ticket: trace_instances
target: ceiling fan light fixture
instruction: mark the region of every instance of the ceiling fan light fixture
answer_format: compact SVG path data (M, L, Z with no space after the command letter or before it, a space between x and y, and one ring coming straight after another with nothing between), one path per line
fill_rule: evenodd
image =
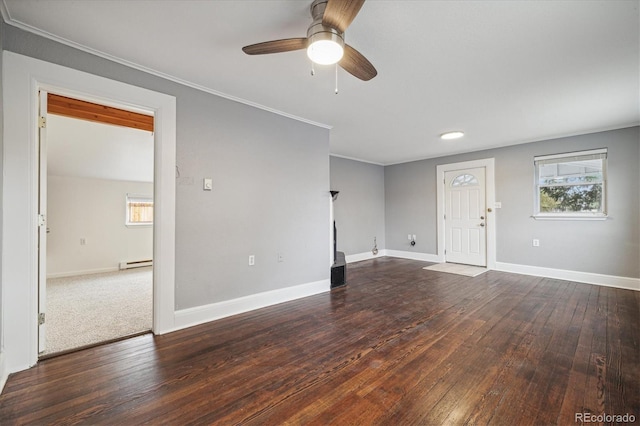
M458 139L464 136L464 132L460 131L453 131L449 132L441 133L440 138L444 140L449 140Z
M308 39L307 55L311 61L317 64L324 65L331 65L337 63L342 59L344 52L344 41L342 33L333 28L322 25L322 20L318 19L309 27L307 35Z
M336 64L348 73L363 81L369 81L377 75L377 71L367 58L351 46L345 43L344 35L346 30L357 15L365 0L313 0L310 11L313 20L307 31L307 37L299 37L274 40L248 45L241 48L246 55L260 55L303 50L307 50L307 55L312 62L311 74L314 75L313 64L326 65ZM338 66L336 66L336 83L338 72Z
M343 47L335 41L331 40L317 40L309 45L307 49L307 55L314 63L322 65L329 65L337 63L343 58L344 51Z

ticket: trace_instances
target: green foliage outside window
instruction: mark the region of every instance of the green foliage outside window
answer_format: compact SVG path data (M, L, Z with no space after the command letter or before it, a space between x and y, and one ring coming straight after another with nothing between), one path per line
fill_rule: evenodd
M602 189L601 185L593 184L594 185L565 186L540 187L540 211L545 213L560 212L601 212Z

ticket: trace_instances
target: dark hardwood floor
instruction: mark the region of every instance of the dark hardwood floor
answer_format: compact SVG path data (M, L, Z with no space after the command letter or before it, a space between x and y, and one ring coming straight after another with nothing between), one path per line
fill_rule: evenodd
M474 278L423 270L426 263L392 258L381 258L349 265L347 287L161 336L146 335L42 361L34 368L11 376L0 399L0 424L255 424L374 424L397 425L483 424L514 425L580 424L575 413L633 415L640 425L640 292L491 271Z

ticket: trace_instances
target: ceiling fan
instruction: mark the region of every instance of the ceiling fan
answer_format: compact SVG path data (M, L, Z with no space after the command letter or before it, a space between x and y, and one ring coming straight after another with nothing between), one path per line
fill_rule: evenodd
M365 0L314 0L310 8L313 21L308 29L306 38L293 38L269 41L246 46L241 49L247 54L255 55L276 53L307 49L307 55L315 63L323 65L337 64L352 75L364 81L368 81L377 75L375 67L360 53L352 47L344 42L344 33L363 5Z

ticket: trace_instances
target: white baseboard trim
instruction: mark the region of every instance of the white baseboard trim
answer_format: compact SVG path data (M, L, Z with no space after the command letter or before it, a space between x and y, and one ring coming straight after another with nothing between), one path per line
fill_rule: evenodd
M437 263L441 262L440 261L438 256L434 254L423 253L392 250L386 249L386 256L402 258L412 260L416 260Z
M202 306L175 311L174 329L168 331L175 331L197 325L253 310L281 303L330 291L330 279L260 293L225 301Z
M557 269L524 265L496 262L495 270L505 272L544 277L564 280L604 286L640 291L640 279L636 278L623 277L583 272Z
M5 359L4 352L0 352L0 394L1 394L7 381L8 377L8 373L6 369Z
M494 270L499 271L558 279L583 283L640 291L640 279L583 272L542 267L514 264L502 262L496 262ZM440 260L437 255L393 250L388 249L380 252L384 252L381 256L397 257L406 259L440 263Z
M386 256L386 250L382 249L384 250L380 250L375 256L372 252L368 252L350 255L345 256L346 264L377 258Z
M73 271L64 272L47 274L47 279L52 278L59 278L86 275L102 273L113 272L119 271L119 266L114 267L102 268Z

